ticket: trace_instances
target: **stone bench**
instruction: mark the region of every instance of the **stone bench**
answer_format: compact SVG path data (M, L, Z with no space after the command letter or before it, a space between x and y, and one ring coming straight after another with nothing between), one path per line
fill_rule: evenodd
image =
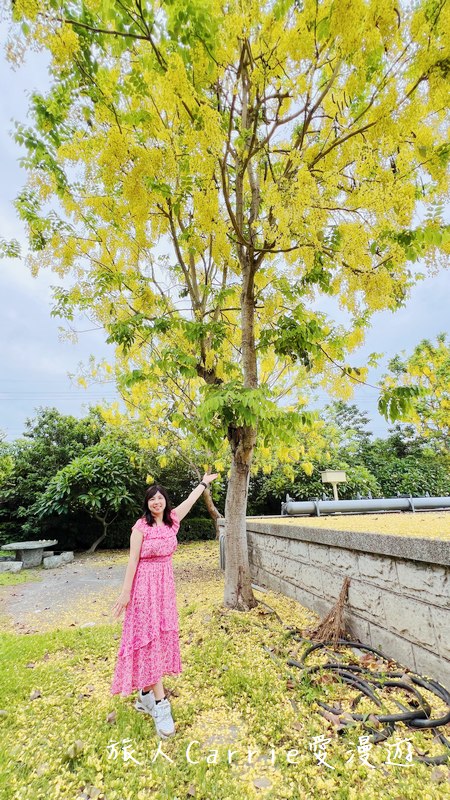
M62 552L60 555L51 555L43 559L43 568L48 569L53 568L64 564L69 563L74 561L74 555L73 551Z
M7 550L15 551L15 561L22 562L22 567L25 569L41 565L44 555L44 548L50 546L57 544L57 540L41 540L37 541L31 541L10 543L2 546L2 550L9 551Z
M21 561L17 561L12 559L10 560L4 560L0 562L0 573L10 572L13 573L19 572L22 568L23 565Z

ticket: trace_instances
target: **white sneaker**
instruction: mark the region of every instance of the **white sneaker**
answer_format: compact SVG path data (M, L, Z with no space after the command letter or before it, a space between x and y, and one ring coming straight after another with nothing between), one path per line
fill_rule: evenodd
M138 711L142 711L150 714L154 717L155 703L155 698L153 690L150 690L147 694L142 694L142 690L139 690L137 700L136 698L135 707Z
M157 732L162 738L166 738L174 734L175 734L175 728L172 716L170 703L168 699L164 698L159 703L155 704L153 715Z

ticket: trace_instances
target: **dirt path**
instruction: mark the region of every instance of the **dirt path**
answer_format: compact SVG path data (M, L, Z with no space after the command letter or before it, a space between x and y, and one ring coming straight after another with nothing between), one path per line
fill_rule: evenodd
M29 570L31 580L25 583L0 587L0 612L2 619L1 627L19 632L31 632L70 625L69 617L73 618L72 623L77 625L95 622L106 621L112 604L121 587L126 567L126 560L122 559L124 563L111 565L103 558L89 560L85 555L77 556L74 562L51 569L33 568Z
M31 633L66 627L110 623L116 621L112 616L111 609L121 589L129 556L122 551L110 551L92 555L76 554L74 562L48 570L38 567L26 571L30 581L10 586L0 586L0 629L13 631L17 633ZM222 575L213 543L208 543L209 549L202 554L201 562L190 561L187 550L179 549L174 558L174 571L179 606L188 602L189 588L201 577L202 582L221 582Z

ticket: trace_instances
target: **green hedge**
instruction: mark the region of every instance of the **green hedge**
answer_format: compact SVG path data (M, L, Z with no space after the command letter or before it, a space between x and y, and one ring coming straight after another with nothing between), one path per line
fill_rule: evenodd
M181 522L181 526L177 537L180 542L215 539L215 528L211 518L191 518L187 517ZM101 550L116 549L129 549L131 529L136 521L137 516L135 513L131 518L119 520L111 525L106 539L101 542L99 548ZM92 534L89 544L85 543L82 549L86 549L100 534L100 526L97 534Z
M178 534L178 540L182 542L185 541L191 541L215 539L216 537L215 527L213 521L209 518L192 518L186 517L181 523L180 530Z

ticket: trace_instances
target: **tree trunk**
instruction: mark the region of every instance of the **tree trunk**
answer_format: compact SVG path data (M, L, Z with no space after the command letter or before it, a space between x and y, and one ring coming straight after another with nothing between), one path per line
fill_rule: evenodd
M231 428L229 435L233 457L230 478L228 484L225 509L225 580L224 603L226 607L247 611L256 606L257 601L252 592L248 553L246 523L246 513L249 475L256 435L256 431L251 428Z
M218 520L223 517L218 510L214 502L209 487L204 490L202 497L207 510L213 522L215 530L216 536L216 540L219 541L220 533L220 529L218 524ZM201 474L197 466L191 462L191 466L195 473L199 482L201 481Z
M103 528L103 532L101 536L96 540L86 552L87 553L94 553L96 549L99 544L106 536L109 523L107 523L105 518L100 518L102 517L95 516L96 519L101 522Z
M216 540L219 540L220 529L219 528L218 521L222 516L216 507L212 498L211 493L209 489L205 489L202 497L208 512L214 524L216 535Z
M252 592L247 542L246 519L249 478L257 434L257 427L230 425L228 434L232 455L232 464L225 505L225 576L224 605L246 612L259 603ZM241 244L248 239L252 240L252 222L256 219L259 209L259 191L253 173L249 174L252 199L250 215L245 226L244 159L237 153L235 161L236 176L235 181L236 211L235 215L240 234L240 241L237 246L237 253L242 271L241 316L242 337L241 342L243 386L248 389L256 389L258 385L257 361L255 341L255 304L254 279L257 263L254 257L253 245ZM241 121L242 131L249 127L250 80L248 70L252 58L246 41L243 46L241 61L242 68L240 77L242 98Z
M225 579L224 602L225 606L244 611L249 610L259 604L252 591L248 554L246 523L247 500L250 471L257 434L256 427L242 426L230 426L228 434L232 455L231 475L228 483L225 507ZM254 274L250 256L242 263L244 280L241 298L242 352L244 388L257 388L258 383L254 325Z

